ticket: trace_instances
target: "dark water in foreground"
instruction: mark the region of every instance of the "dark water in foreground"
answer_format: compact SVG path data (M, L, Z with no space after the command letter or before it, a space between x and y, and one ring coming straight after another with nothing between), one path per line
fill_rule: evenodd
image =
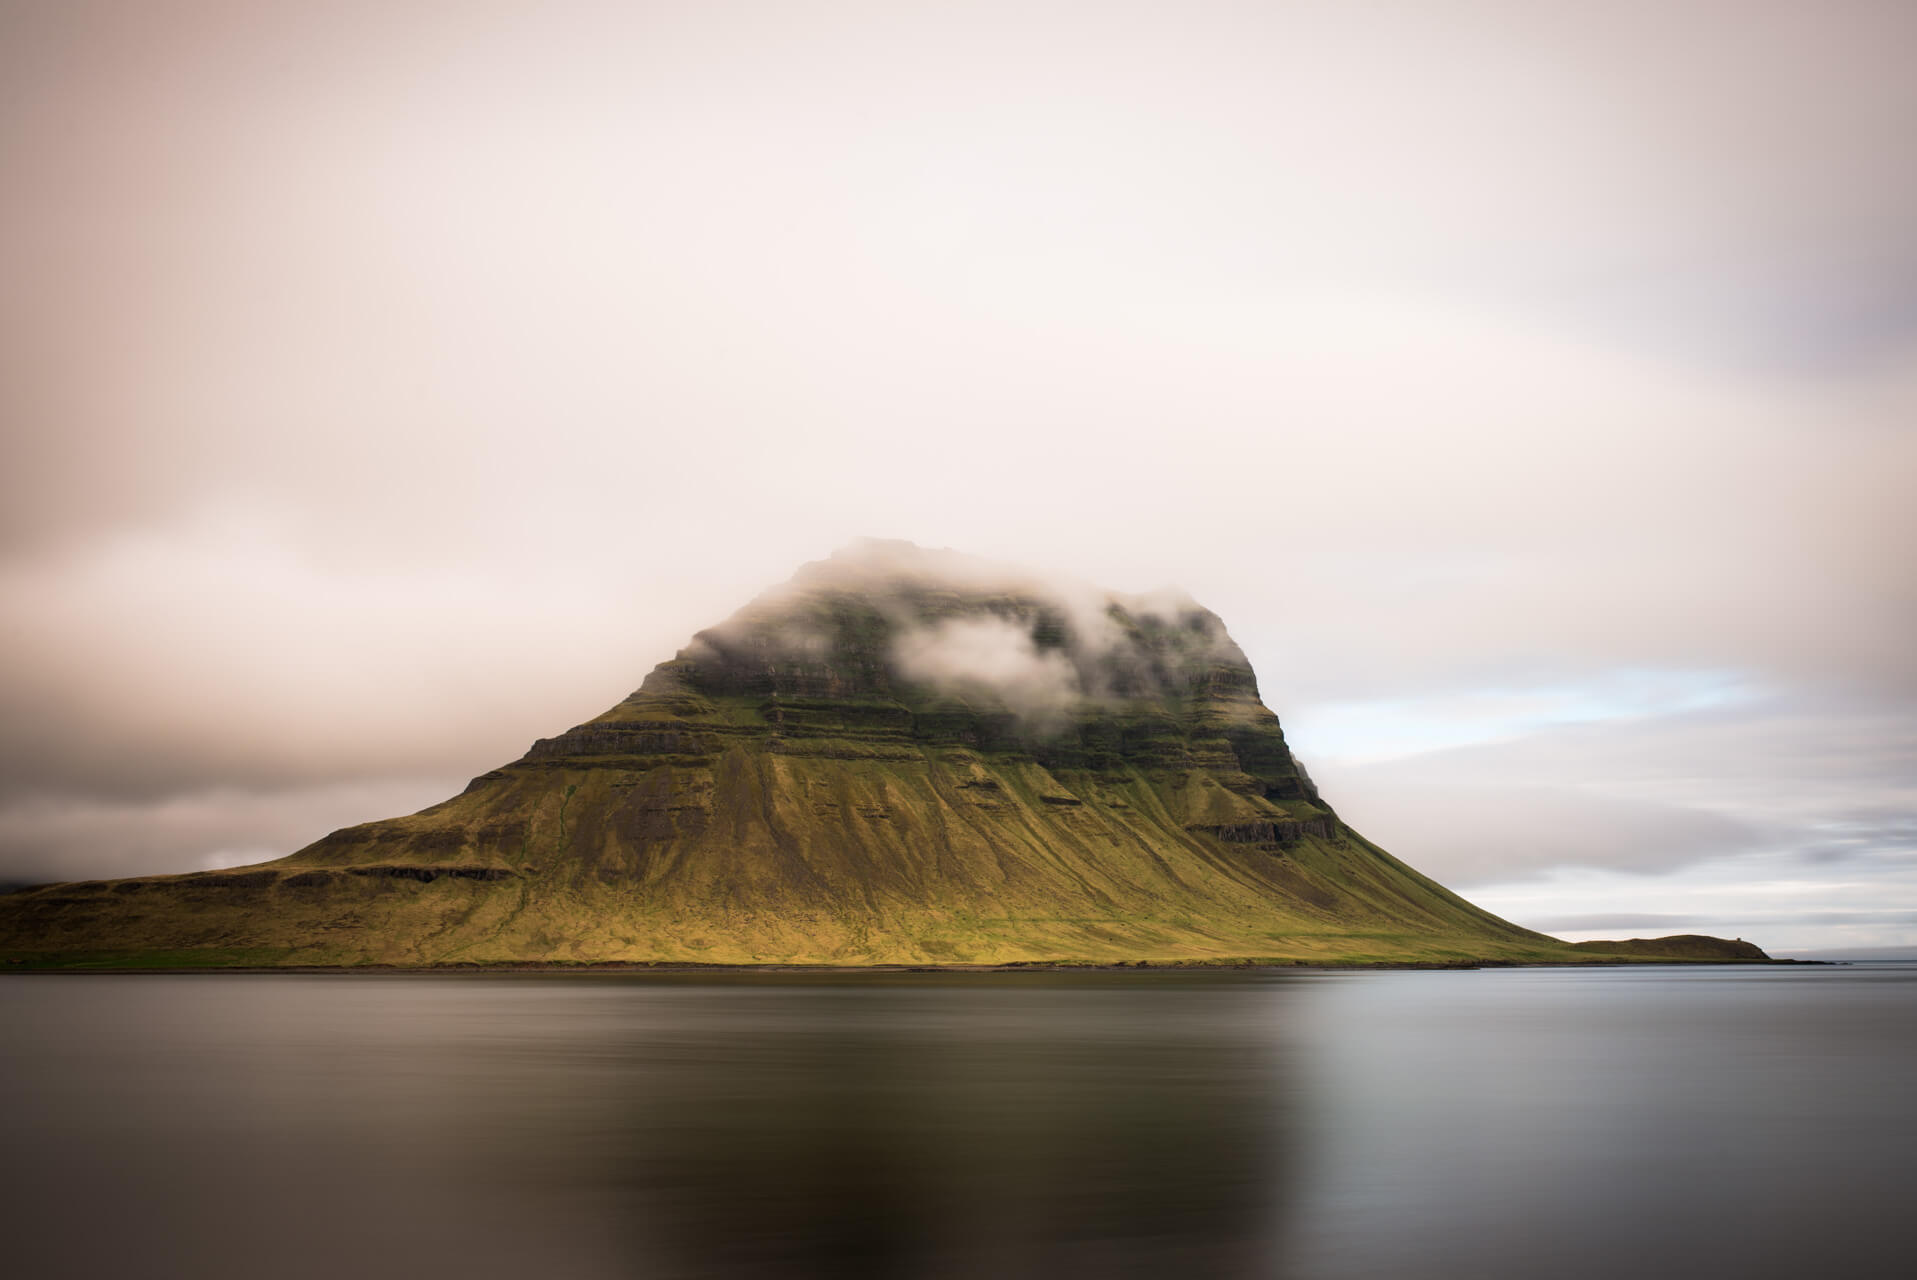
M1048 1277L1786 1277L1908 1274L1917 1125L1917 967L1802 969L713 978L301 976L10 976L0 984L0 1269L13 1276Z

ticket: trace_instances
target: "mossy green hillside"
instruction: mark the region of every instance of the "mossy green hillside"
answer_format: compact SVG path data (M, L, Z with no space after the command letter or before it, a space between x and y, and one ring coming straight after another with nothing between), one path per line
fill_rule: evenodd
M596 963L950 964L1176 962L1462 963L1590 960L1594 955L1497 919L1414 871L1344 826L1297 765L1244 657L1215 616L1193 604L1064 595L1041 587L947 574L888 558L824 562L696 639L619 704L419 813L341 830L280 861L231 871L49 886L0 898L0 954L22 963L183 963L273 965Z

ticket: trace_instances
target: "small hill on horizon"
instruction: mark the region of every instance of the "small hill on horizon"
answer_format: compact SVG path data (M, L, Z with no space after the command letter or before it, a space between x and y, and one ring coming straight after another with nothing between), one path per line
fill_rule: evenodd
M1755 944L1739 939L1729 940L1705 935L1683 934L1652 939L1594 940L1572 944L1580 950L1613 955L1672 960L1706 960L1767 961L1772 958Z
M905 543L865 541L810 565L692 641L607 712L474 779L464 792L418 813L339 830L280 860L224 871L45 886L0 897L0 955L20 964L53 966L687 964L1572 963L1597 959L1595 944L1571 945L1499 919L1409 868L1343 824L1293 755L1246 659L1217 616L1177 591L1129 597Z

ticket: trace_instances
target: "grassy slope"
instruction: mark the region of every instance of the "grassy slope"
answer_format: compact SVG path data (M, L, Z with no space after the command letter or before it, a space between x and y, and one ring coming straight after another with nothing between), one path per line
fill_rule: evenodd
M166 956L197 952L214 964L404 964L645 961L832 964L1292 960L1357 962L1570 959L1567 948L1478 911L1340 827L1272 849L1232 843L1185 829L1191 815L1215 819L1236 800L1201 771L1055 774L1030 761L991 761L965 750L918 749L889 758L844 760L734 743L707 763L516 764L426 813L350 830L277 863L231 872L54 887L0 899L0 918L17 922L7 955Z

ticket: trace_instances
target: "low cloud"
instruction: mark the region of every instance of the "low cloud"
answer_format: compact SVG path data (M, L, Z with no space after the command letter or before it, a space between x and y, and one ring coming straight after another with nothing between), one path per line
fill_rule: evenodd
M1388 785L1365 786L1353 772L1320 768L1318 782L1341 816L1369 837L1443 883L1462 888L1535 876L1569 865L1656 873L1768 846L1774 835L1747 821L1702 809L1565 786L1449 784L1395 780Z
M1364 763L1330 758L1315 771L1327 797L1354 826L1441 881L1467 887L1538 878L1556 868L1582 867L1662 874L1729 856L1775 850L1799 864L1887 865L1917 849L1917 735L1912 707L1904 702L1831 698L1768 698L1697 711L1558 726L1512 738Z
M1841 947L1826 949L1797 950L1794 958L1832 961L1867 962L1917 962L1917 944L1906 945Z
M707 649L781 666L823 665L849 656L833 654L832 620L810 612L834 593L853 593L884 616L893 633L887 657L895 676L957 697L999 703L1044 731L1077 703L1178 693L1194 662L1246 660L1217 618L1180 590L1168 588L1141 594L1116 593L1061 575L901 541L861 538L798 570L791 581L766 591L728 621L700 633L687 653L695 659Z
M933 625L909 628L897 637L892 652L898 671L910 680L926 683L961 697L985 696L1003 701L1014 713L1040 726L1054 722L1083 695L1078 673L1070 658L1061 649L1039 649L1029 625L1010 618L987 617L949 619Z
M381 779L252 790L218 787L140 800L107 800L71 795L35 795L0 806L0 882L18 885L70 879L180 873L269 860L290 854L340 827L416 811L455 793L463 783L450 777Z
M1670 913L1591 913L1551 917L1528 921L1528 927L1547 933L1639 929L1672 931L1705 923L1692 916Z

